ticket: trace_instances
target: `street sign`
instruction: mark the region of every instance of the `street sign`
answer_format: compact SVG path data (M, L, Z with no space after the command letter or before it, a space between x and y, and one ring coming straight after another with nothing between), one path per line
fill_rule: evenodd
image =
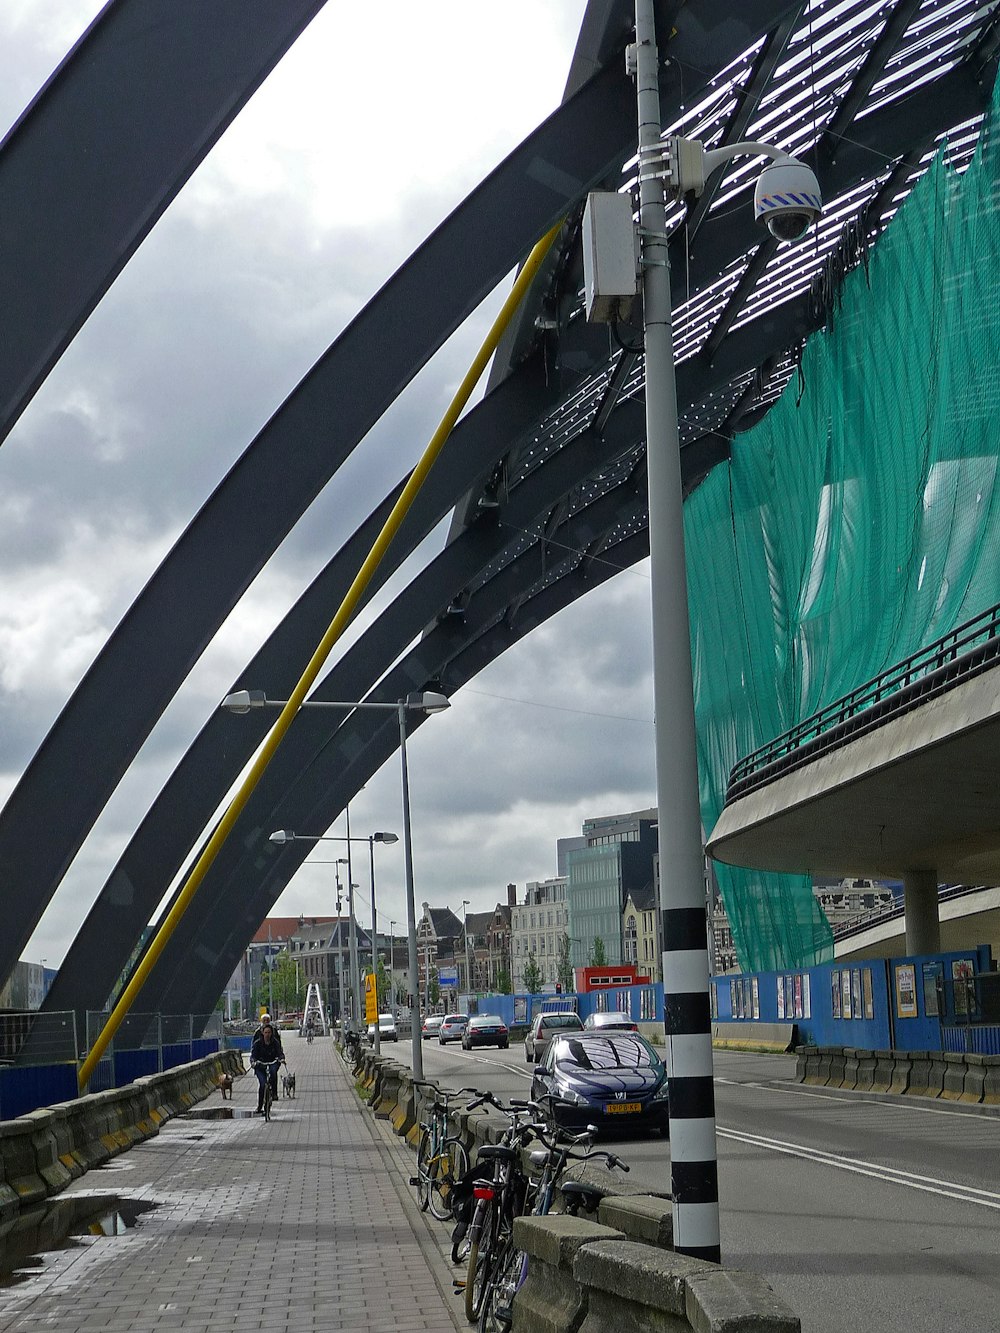
M458 983L458 975L457 968L440 968L438 972L438 977L439 985L443 988L457 989Z
M376 978L374 973L366 973L365 978L365 1022L370 1023L378 1023L378 1008Z

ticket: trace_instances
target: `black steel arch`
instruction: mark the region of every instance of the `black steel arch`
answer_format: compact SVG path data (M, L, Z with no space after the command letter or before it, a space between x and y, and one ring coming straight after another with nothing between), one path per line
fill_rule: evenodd
M0 948L0 976L8 973L98 815L157 719L222 620L294 522L388 403L462 319L544 231L593 185L616 173L634 136L631 86L625 78L619 49L628 34L628 4L597 5L588 21L590 47L578 51L575 76L612 50L616 58L592 77L460 206L375 297L279 410L201 511L132 607L67 704L0 815L0 876L24 887L15 899L9 932ZM673 46L679 57L698 67L709 41L723 57L736 54L783 7L774 0L748 0L735 21L723 5L702 0L698 15L673 2L664 6L665 21L678 27ZM95 750L94 727L110 707L119 712L116 730ZM85 766L92 779L86 789L66 790L61 775ZM325 422L338 417L340 452L327 451ZM405 315L420 307L426 323L419 334ZM442 284L451 254L461 255L461 268ZM373 361L366 350L377 341L380 356ZM179 605L187 612L178 625L173 610ZM360 381L369 389L364 399L354 391ZM280 471L280 491L271 484Z
M188 177L326 0L212 0L110 0L0 143L0 292L0 442L5 438L45 377Z
M949 73L915 92L906 102L892 101L857 122L850 122L851 143L839 142L835 128L822 151L822 184L828 197L856 182L873 178L871 153L880 154L880 163L903 156L911 170L924 147L951 125L980 114L986 103L995 55L995 12L995 6L979 5L985 16L976 42L969 45L964 58ZM397 680L419 685L428 674L440 675L449 692L471 676L475 661L483 665L526 631L528 611L533 625L544 607L567 604L582 589L579 568L573 565L532 596L523 589L512 591L504 579L487 579L466 605L466 625L480 624L480 637L465 642L452 627L436 626L408 659L407 673L388 677L390 698ZM731 330L759 273L763 272L771 255L768 246L757 246L758 257L735 292L704 350L679 368L679 392L691 407L729 386L748 370L794 346L816 323L816 311L806 298L765 314L733 335ZM702 69L718 68L745 48L751 36L771 32L771 41L762 48L773 59L775 52L783 50L788 36L788 16L796 7L764 3L741 6L742 25L721 36L721 29L731 18L729 4L692 1L682 13L679 6L666 6L679 32L668 51L678 61ZM578 325L561 318L575 303L578 263L575 248L570 242L536 287L536 310L559 310L561 327L555 352L579 372L577 333L584 365L576 380L598 371L603 361L587 351L587 338ZM742 250L753 249L755 237L739 215L727 217L724 225L710 213L703 214L692 259L694 284L707 282ZM352 759L345 773L357 772L357 785L348 793L349 777L327 782L321 802L313 799L311 808L328 810L327 824L365 779L361 774L377 755L376 769L395 746L389 736L389 749L382 753L383 742L354 722L339 729L328 744L351 747ZM694 434L688 447L688 482L693 485L698 473L726 452L725 427L733 411L733 396L722 393L714 424L701 434ZM906 0L895 7L896 23L879 56L858 74L852 86L854 100L860 108L879 71L905 33L909 14L914 10L911 0ZM630 6L622 3L592 5L587 16L600 15L603 51L618 59L618 48L628 26L624 19ZM504 472L506 480L524 470L522 449L533 433L522 429L505 450L503 441L493 441L493 457L485 462L484 476ZM469 595L468 582L479 577L472 561L466 566L455 566L433 591L438 603L445 592ZM158 984L164 997L195 996L193 971L180 960L172 977ZM214 907L230 900L221 878L191 918L192 927L207 927ZM531 344L533 314L530 308L508 352L515 364L510 380L518 379L518 359ZM234 961L263 913L259 913L237 948L234 943L243 925L220 942L215 968ZM413 594L412 605L396 606L397 634L420 617L423 593ZM163 844L169 855L183 858L197 832L189 826ZM376 682L394 657L388 652L369 663L365 687L346 696L359 697ZM312 782L320 777L317 762L303 753L297 757ZM471 486L462 516L475 519L478 486ZM447 487L441 484L428 501L433 510L443 503ZM303 784L296 798L299 810L306 811L311 799ZM243 865L258 874L266 863L254 864L255 851ZM282 821L303 826L308 816L268 823L269 828ZM765 73L763 56L755 64L757 76ZM268 884L277 884L282 877L269 870ZM666 119L677 102L666 97ZM604 174L612 173L616 164L610 160L604 163ZM287 848L281 863L287 867L293 859ZM744 382L735 396L742 401L747 391ZM455 524L453 539L462 535L462 526ZM0 820L0 850L2 854L4 823ZM262 890L263 897L253 896L257 907L268 894ZM508 498L512 503L517 491L516 483ZM636 428L635 441L641 439L641 426ZM627 117L632 115L629 89ZM625 513L624 494L618 514ZM538 540L539 552L544 546L545 536ZM470 612L479 598L481 609ZM835 155L830 145L840 143ZM753 392L747 405L753 410ZM561 497L564 505L571 488ZM456 577L460 568L467 577ZM208 935L201 937L208 949ZM226 971L215 990L225 981ZM198 1008L193 1002L183 1007Z

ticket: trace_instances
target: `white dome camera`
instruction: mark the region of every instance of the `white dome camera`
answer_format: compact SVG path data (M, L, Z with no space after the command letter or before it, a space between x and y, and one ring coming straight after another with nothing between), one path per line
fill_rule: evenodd
M803 236L822 211L822 198L818 182L812 170L802 162L792 157L784 157L776 160L762 170L757 180L754 195L754 212L756 221L766 226L773 236L780 241L795 241Z

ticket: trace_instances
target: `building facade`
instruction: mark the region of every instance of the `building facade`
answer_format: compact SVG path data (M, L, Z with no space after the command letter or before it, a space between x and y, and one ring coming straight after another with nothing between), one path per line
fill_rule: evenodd
M554 984L557 980L559 953L563 938L568 934L567 879L562 875L548 880L527 882L524 903L513 905L510 910L511 977L514 993L524 992L524 971L529 955L533 954L544 985Z
M648 810L588 820L583 826L586 847L568 850L566 854L568 924L573 968L586 966L592 961L599 940L607 963L621 963L624 959L623 916L627 894L640 892L652 881L654 861L657 851L657 810Z

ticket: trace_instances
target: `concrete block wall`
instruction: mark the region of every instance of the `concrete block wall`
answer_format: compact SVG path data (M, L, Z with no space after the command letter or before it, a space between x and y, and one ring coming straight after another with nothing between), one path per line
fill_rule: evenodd
M523 1217L515 1220L514 1242L529 1254L528 1278L514 1299L512 1333L610 1333L641 1328L653 1333L799 1333L800 1321L760 1278L674 1254L671 1198L648 1194L644 1186L602 1166L580 1163L566 1173L589 1184L601 1197L596 1219L553 1214L545 1218ZM414 1147L432 1095L429 1089L415 1087L410 1069L364 1050L353 1067L360 1087L379 1090L367 1103L375 1116L388 1120ZM468 1112L465 1097L452 1104L451 1121L455 1134L463 1141L474 1163L479 1147L498 1141L508 1121L486 1108Z
M0 1224L12 1220L22 1207L33 1205L56 1193L86 1171L158 1132L160 1123L184 1111L216 1089L222 1073L242 1071L242 1059L237 1051L224 1051L162 1073L144 1077L122 1088L94 1093L0 1123Z
M1000 1105L1000 1057L972 1053L958 1054L933 1051L869 1051L852 1048L800 1047L796 1048L798 1081L815 1085L959 1101L969 1104Z

